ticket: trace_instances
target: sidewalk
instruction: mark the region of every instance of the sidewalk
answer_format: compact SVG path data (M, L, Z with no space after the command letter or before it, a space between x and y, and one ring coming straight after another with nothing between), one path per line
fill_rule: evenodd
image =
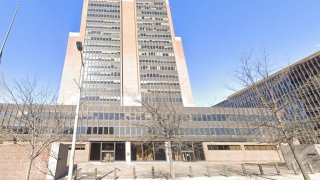
M233 180L231 179L239 180L250 179L288 180L286 179L295 180L302 180L303 178L301 174L295 175L293 170L289 169L285 166L279 166L278 169L282 175L278 175L274 165L262 165L263 172L262 176L259 167L255 164L246 164L245 167L247 173L246 177L244 173L241 164L219 164L207 162L174 162L174 169L177 180L191 179L202 180L209 180L213 179L218 180ZM165 162L133 162L129 164L122 162L105 163L97 162L87 162L85 163L78 164L78 170L77 179L85 180L90 179L94 179L95 177L100 180L110 179L114 179L115 176L114 169L117 168L116 175L118 179L133 179L135 174L136 179L145 180L143 179L149 180L153 177L156 179L166 179L169 174L169 165ZM309 174L313 180L320 180L320 173L316 174ZM153 166L154 171L151 170ZM320 171L314 170L318 172Z

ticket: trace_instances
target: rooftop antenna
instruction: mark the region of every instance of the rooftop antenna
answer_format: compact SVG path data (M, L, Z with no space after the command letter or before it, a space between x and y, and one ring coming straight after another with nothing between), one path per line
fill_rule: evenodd
M5 37L5 38L0 50L0 63L1 65L1 61L4 49L5 46L9 35L11 31L13 25L16 18L16 16L18 12L20 7L20 2L17 7L13 18L10 25Z

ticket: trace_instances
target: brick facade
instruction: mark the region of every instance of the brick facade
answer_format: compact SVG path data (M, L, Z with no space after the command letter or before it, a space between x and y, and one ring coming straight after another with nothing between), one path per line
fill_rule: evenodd
M0 180L18 180L25 179L28 167L28 153L29 151L26 146L23 146L15 144L3 144L5 145L0 145ZM31 170L31 174L30 179L35 180L41 180L45 179L45 174L40 171L39 169L43 170L42 171L46 170L48 158L49 156L49 152L48 150L43 152L43 154L36 158L33 164L33 166Z

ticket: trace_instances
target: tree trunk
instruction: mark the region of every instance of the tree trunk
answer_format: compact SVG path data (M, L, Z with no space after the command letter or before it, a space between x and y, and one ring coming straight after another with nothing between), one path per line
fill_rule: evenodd
M26 180L29 180L30 179L30 175L33 161L32 155L31 157L30 155L29 160L28 168L26 176Z
M168 156L169 160L170 174L172 180L173 180L177 179L175 177L175 173L173 168L173 164L172 153L171 142L168 142L167 147Z
M297 163L300 169L305 180L310 180L309 174L308 173L304 165L303 164L303 163L298 156L296 152L296 150L292 142L289 142L289 146Z

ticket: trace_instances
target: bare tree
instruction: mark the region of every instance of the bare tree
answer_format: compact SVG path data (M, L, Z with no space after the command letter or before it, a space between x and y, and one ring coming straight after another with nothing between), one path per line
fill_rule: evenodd
M294 68L290 67L287 68L274 74L270 74L272 73L269 56L264 48L260 57L255 56L252 51L248 54L240 56L241 64L235 74L235 76L240 83L246 89L236 94L232 101L234 107L244 107L248 106L254 108L259 108L262 114L271 114L272 116L268 118L258 119L247 123L263 132L259 138L259 142L267 142L279 144L288 144L299 167L303 175L304 179L309 180L310 178L302 161L298 156L297 151L295 146L295 142L313 143L318 142L319 133L315 129L319 123L317 119L311 120L306 113L303 95L310 84L314 80L310 79L298 85L294 80L295 73Z
M56 98L49 88L42 88L39 86L36 77L31 81L28 77L24 80L14 82L12 86L9 86L2 76L2 80L0 83L2 91L0 97L5 104L2 104L1 111L8 116L3 116L1 120L0 133L3 137L12 139L19 145L23 146L29 151L28 160L28 167L25 179L30 180L30 174L34 160L47 151L50 145L54 142L61 140L63 136L63 125L64 123L61 112L63 107L55 104Z
M156 151L163 149L167 152L167 156L169 164L170 172L171 179L175 179L175 174L173 166L173 149L181 145L182 134L183 129L182 126L186 116L181 111L181 101L177 101L174 97L174 91L169 86L168 91L164 91L155 95L153 100L136 100L143 108L148 115L151 116L150 120L143 123L137 124L137 126L144 127L148 129L144 137L144 142L165 141L165 147L159 146L157 147Z

